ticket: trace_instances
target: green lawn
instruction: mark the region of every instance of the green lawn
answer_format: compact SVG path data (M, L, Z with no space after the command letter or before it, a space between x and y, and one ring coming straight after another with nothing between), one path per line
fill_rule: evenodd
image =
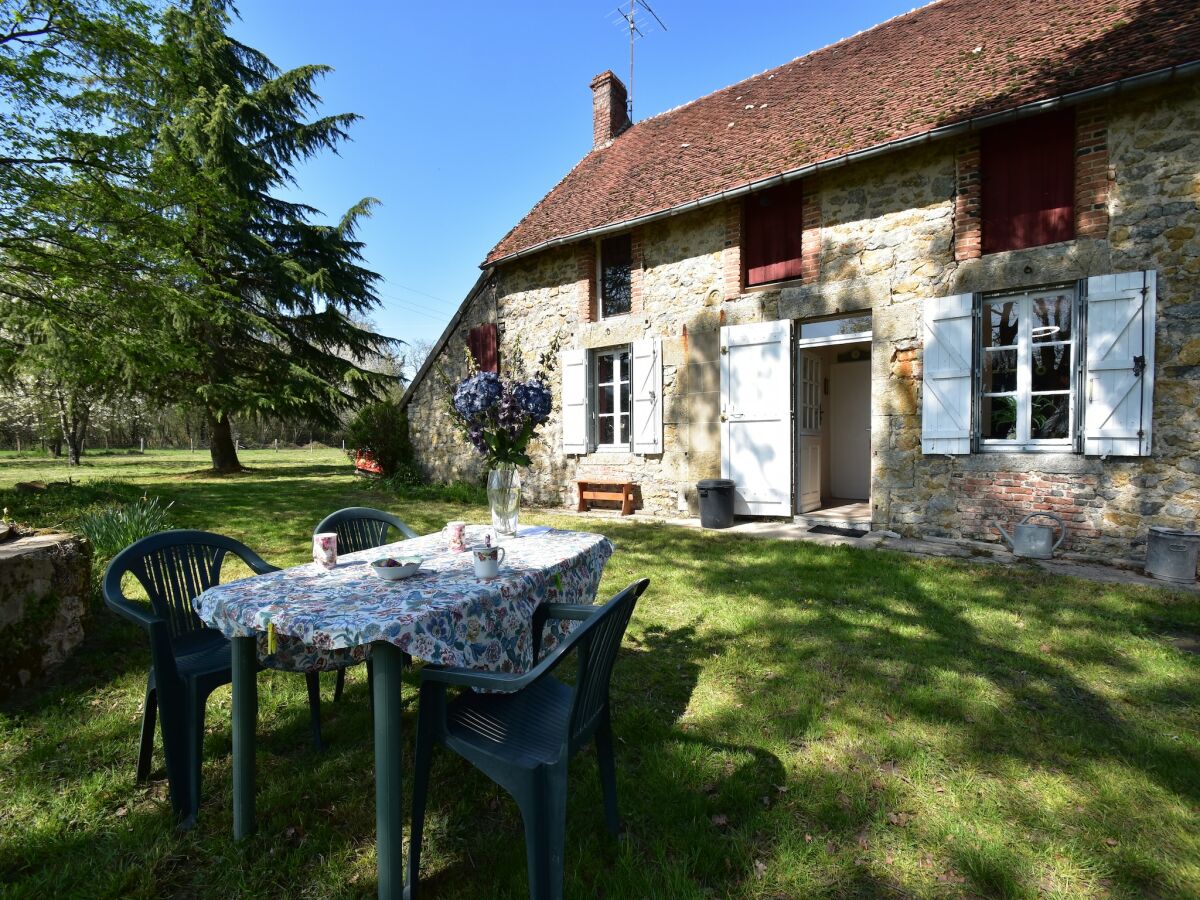
M1200 611L1195 596L1054 578L1035 572L636 524L531 514L525 518L606 532L618 546L601 590L608 595L640 575L652 578L628 634L612 685L624 838L615 845L604 832L594 758L582 755L573 769L565 879L570 897L1045 896L1200 897L1200 660L1173 648L1164 635L1200 632ZM183 836L172 832L160 754L148 789L133 785L136 738L148 652L141 635L99 611L84 647L53 682L0 712L0 894L5 896L352 897L374 892L374 816L371 732L363 669L352 670L344 701L324 704L328 751L311 751L302 678L278 672L261 676L259 834L240 846L231 841L229 688L210 700L204 803L198 828ZM67 478L66 468L0 456L0 504L26 523L69 524L81 508L110 498L163 497L176 524L228 532L279 564L303 561L312 525L327 512L350 503L387 506L423 532L454 518L486 519L476 492L427 489L402 497L381 496L350 475L341 453L244 453L251 473L221 480L200 473L201 454L96 457L71 477L85 482L34 495L4 490L17 480ZM523 835L515 805L458 759L443 753L436 758L425 861L430 896L472 898L525 896ZM406 722L415 726L415 693L405 690Z

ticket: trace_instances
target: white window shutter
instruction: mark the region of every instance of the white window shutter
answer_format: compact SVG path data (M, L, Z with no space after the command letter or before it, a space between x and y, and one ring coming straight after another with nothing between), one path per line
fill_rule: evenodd
M586 349L569 349L561 352L562 392L562 429L564 454L584 454L588 452L588 415L587 411L588 385L588 359Z
M922 451L926 454L969 454L971 450L972 377L971 366L974 339L973 318L973 294L968 294L926 299L923 311Z
M1086 302L1086 367L1083 391L1083 448L1086 455L1150 456L1154 372L1156 272L1147 271L1088 278Z
M658 454L663 452L663 417L661 342L657 337L634 342L632 346L632 403L633 451L639 454Z

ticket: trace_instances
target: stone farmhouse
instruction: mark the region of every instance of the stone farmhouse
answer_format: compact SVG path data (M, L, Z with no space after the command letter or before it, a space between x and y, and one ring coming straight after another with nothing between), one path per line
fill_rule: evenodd
M808 516L906 533L996 540L994 521L1010 523L1033 511L1054 511L1068 522L1067 549L1128 557L1152 524L1195 529L1200 505L1200 10L1195 0L1013 0L998 7L982 0L941 0L661 115L630 123L623 83L610 71L591 81L594 147L490 252L472 289L404 397L421 465L436 478L478 478L481 463L449 422L446 380L463 376L471 352L484 368L534 361L558 335L563 348L553 384L555 412L524 481L532 501L573 507L578 478L632 480L641 511L671 515L696 511L696 480L724 476L736 481L736 512L754 516Z

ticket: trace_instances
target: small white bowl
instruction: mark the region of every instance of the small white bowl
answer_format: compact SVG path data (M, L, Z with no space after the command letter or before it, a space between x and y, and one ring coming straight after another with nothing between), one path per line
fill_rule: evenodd
M401 565L395 566L380 565L388 558L373 561L370 565L372 572L382 580L395 581L409 577L418 571L423 561L421 557L403 556L403 557L392 558Z

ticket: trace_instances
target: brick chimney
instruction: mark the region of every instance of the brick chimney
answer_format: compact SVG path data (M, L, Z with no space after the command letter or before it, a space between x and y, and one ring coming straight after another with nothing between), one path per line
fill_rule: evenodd
M610 142L631 124L628 117L627 98L627 89L621 81L610 69L594 77L590 84L593 94L593 149L600 149Z

